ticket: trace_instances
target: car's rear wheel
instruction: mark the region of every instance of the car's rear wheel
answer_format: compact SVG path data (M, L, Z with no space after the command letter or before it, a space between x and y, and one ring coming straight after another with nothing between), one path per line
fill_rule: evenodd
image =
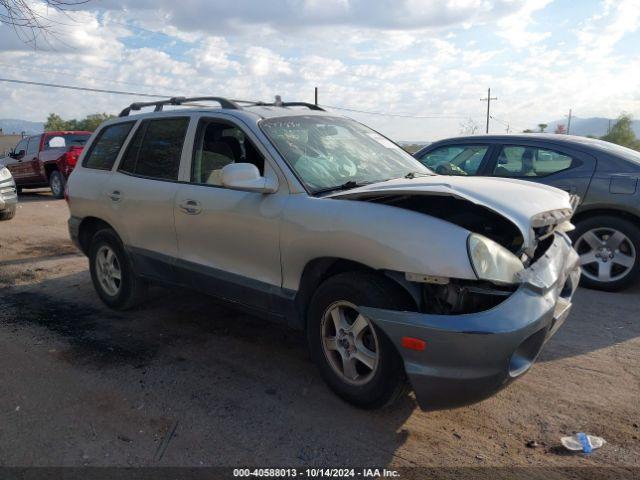
M110 229L105 229L97 232L93 237L89 251L90 271L95 290L105 304L114 309L124 310L132 307L143 301L147 288L146 282L137 276L118 236Z
M53 171L49 178L49 182L51 191L54 198L58 199L62 199L64 196L64 192L65 184L64 179L62 175L59 171Z
M577 223L575 232L573 233L574 247L580 256L580 261L582 268L581 284L585 287L609 291L615 291L623 289L635 282L640 273L640 228L633 223L622 218L606 216L596 216Z
M16 209L15 205L11 207L4 210L0 211L0 221L10 220L11 219L15 216L16 210Z
M389 309L401 309L410 308L406 297L392 281L367 273L355 272L340 274L330 278L321 285L313 296L308 313L307 334L313 358L325 380L334 392L347 401L362 408L378 408L394 402L402 393L407 383L402 360L392 343L374 323L358 311L358 306L368 306Z

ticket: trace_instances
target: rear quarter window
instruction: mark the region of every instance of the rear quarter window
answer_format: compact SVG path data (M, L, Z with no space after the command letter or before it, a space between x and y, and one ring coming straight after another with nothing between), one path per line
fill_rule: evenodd
M111 170L121 148L135 122L120 123L103 128L96 139L91 146L89 152L87 153L83 162L83 167L102 170Z

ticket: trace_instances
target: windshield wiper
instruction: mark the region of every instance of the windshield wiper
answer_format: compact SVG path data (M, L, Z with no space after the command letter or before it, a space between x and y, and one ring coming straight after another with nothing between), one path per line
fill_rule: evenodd
M413 179L419 177L427 176L431 176L434 174L423 172L419 172L413 171L408 173L403 177L406 179Z
M327 192L336 191L347 190L367 185L373 182L357 182L350 180L340 185L317 190L312 193L316 194L327 193Z

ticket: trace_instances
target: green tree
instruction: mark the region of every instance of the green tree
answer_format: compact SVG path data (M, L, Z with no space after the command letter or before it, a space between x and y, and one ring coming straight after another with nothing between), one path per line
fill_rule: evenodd
M50 113L44 127L45 131L83 130L94 131L101 123L114 117L115 116L105 113L100 113L87 115L84 119L79 120L75 119L65 120L55 113Z
M58 115L52 112L47 118L47 120L44 126L45 131L50 131L67 130L67 122Z
M540 133L544 133L545 129L549 126L547 125L549 124L541 123L539 125L538 123L539 131Z
M608 133L600 138L600 139L613 143L638 150L640 150L640 142L633 131L632 126L632 115L622 113L618 118L616 122Z

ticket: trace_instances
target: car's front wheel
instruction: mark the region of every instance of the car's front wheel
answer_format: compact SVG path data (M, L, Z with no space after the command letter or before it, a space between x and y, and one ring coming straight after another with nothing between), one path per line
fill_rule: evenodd
M90 271L95 290L105 304L114 309L123 310L130 308L141 302L144 298L147 288L147 283L136 275L128 256L125 251L120 240L113 230L105 229L97 232L93 237L89 253Z
M398 310L409 308L406 296L390 281L372 274L356 272L336 275L323 283L314 295L309 308L307 324L307 334L313 359L325 380L334 392L347 401L362 408L378 408L394 402L402 393L407 383L402 360L392 343L374 323L358 311L358 305Z
M572 236L575 240L574 247L580 256L580 261L582 268L581 284L586 287L608 291L618 291L631 285L640 276L640 228L632 222L621 218L608 216L597 216L578 222Z

